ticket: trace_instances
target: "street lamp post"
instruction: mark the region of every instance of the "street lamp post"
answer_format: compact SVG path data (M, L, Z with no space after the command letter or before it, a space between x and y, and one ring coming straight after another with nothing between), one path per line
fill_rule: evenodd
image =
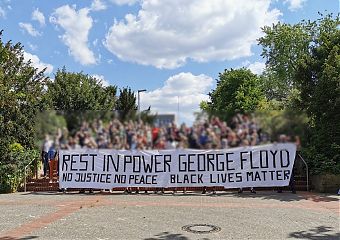
M148 90L144 89L141 89L137 91L138 95L137 93L138 103L138 118L140 121L140 94L141 92L145 92Z

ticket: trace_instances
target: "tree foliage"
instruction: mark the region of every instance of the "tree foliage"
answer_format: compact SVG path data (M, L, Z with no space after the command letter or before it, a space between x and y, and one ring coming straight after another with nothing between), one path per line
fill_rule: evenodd
M5 44L2 40L2 30L0 33L0 162L5 163L9 161L8 152L9 154L8 147L9 145L16 142L21 144L25 148L32 148L34 144L34 118L37 112L43 108L45 100L44 95L44 89L47 78L44 75L44 71L39 71L31 65L31 61L25 63L23 53L24 53L22 45L19 43L14 44L10 41Z
M55 133L57 128L65 126L65 118L69 127L76 129L83 119L108 118L113 116L116 105L117 86L102 87L101 81L85 74L68 72L64 68L56 72L54 81L49 80L44 74L45 70L41 71L33 67L31 61L24 61L24 49L20 43L13 44L10 40L6 43L2 41L2 31L0 31L0 186L0 191L14 191L22 181L23 175L23 167L40 155L34 150L37 138L41 138L44 133ZM123 90L119 105L127 118L136 111L135 98L130 90Z
M77 128L83 120L90 120L98 117L102 118L113 113L115 107L117 87L113 86L103 87L100 81L97 79L81 72L79 73L67 72L65 68L64 68L56 72L54 81L50 81L48 84L48 91L47 95L50 100L50 104L51 108L56 110L65 117L68 126L71 130Z
M116 108L118 111L122 120L126 120L130 118L130 119L135 117L136 115L137 106L136 103L136 97L134 93L130 88L126 87L121 89L120 88L120 93L118 98Z
M266 26L261 29L266 34L257 41L262 47L262 52L261 56L266 59L266 68L262 78L265 86L266 96L270 99L275 99L280 101L287 100L288 97L292 89L296 87L294 77L297 66L297 62L305 55L309 53L309 45L313 38L313 31L312 31L314 23L307 21L302 21L301 23L293 25L280 22L271 26Z
M0 193L4 193L15 192L20 186L25 176L25 167L33 161L38 159L40 155L39 151L34 149L24 150L23 147L19 148L10 148L14 145L21 146L20 144L16 143L11 145L10 144L7 155L8 160L6 164L0 164ZM34 166L32 164L27 170L26 174L28 175L32 174L34 170Z
M115 86L103 87L100 81L97 79L81 72L79 73L67 72L65 68L64 68L60 70L60 69L56 72L54 81L49 82L48 87L48 95L51 100L51 104L55 110L71 110L75 111L80 110L114 110L115 98L116 92L117 90Z
M46 110L44 111L38 112L35 118L36 119L35 130L35 141L37 146L41 146L41 144L44 138L45 138L45 134L54 135L57 133L58 129L62 129L68 126L65 119L63 115L57 114L58 113L54 110Z
M294 140L295 136L299 136L303 140L307 138L308 132L308 118L306 114L302 112L297 113L295 109L288 107L282 108L282 103L275 100L272 100L265 103L262 108L255 111L255 115L258 122L260 123L262 131L267 133L272 141L277 141L280 135L284 134L291 137L292 142Z
M306 152L315 170L340 173L340 77L340 20L339 16L334 19L329 15L317 21L315 33L316 37L310 47L310 54L306 55L298 62L294 80L299 84L300 93L301 91L299 106L305 110L311 119L311 134L309 140L310 145L306 148Z
M264 100L264 95L262 90L261 79L257 75L253 74L250 70L242 68L243 69L237 69L225 70L224 73L220 73L217 83L216 89L209 93L210 98L210 102L208 104L202 103L201 106L210 113L221 117L224 119L228 119L237 113L246 113L253 112L259 106L260 102Z
M10 192L15 191L22 181L24 166L38 157L37 152L33 150L34 146L35 117L38 112L44 108L45 104L45 93L44 88L46 85L46 78L43 71L39 71L33 67L31 62L24 61L24 51L22 45L19 43L14 44L10 41L4 43L2 40L2 31L0 31L0 192Z
M340 112L339 108L340 100L340 59L339 55L340 43L340 21L339 16L325 15L320 14L321 18L315 21L302 21L301 23L293 25L280 23L263 29L265 36L259 39L259 43L263 48L262 56L266 57L266 69L263 79L266 89L266 94L268 98L278 100L284 102L285 108L293 108L305 112L309 117L309 133L305 143L304 151L309 161L314 172L327 172L340 173Z

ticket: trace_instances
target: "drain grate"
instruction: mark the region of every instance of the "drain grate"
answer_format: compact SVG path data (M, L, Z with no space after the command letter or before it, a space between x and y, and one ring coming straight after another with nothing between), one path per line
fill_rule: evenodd
M193 233L198 234L204 234L213 233L221 231L221 228L217 226L209 224L191 224L182 227L182 230Z

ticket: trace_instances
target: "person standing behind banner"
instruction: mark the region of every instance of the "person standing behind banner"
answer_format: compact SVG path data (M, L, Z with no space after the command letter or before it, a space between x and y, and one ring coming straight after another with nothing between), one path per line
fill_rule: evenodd
M49 150L47 154L49 166L49 175L50 181L48 182L52 183L53 179L53 173L55 169L57 172L58 162L58 153L56 148L56 144L54 143Z
M52 141L49 139L49 135L47 134L46 133L45 138L42 144L42 151L41 155L43 166L43 173L45 178L47 174L47 169L49 168L48 161L48 152L52 145Z

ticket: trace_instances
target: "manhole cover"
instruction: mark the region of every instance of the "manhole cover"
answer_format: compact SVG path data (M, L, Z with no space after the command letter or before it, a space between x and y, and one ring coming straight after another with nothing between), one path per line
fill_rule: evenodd
M222 229L221 228L217 226L209 224L191 224L182 227L182 230L193 233L198 234L204 234L218 232Z

